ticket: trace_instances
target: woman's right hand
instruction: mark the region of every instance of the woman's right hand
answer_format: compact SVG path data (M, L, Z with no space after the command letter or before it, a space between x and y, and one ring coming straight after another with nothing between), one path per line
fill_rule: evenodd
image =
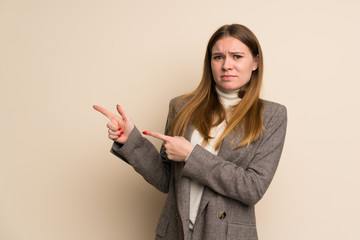
M108 135L109 139L110 139L121 144L124 144L127 140L130 134L134 127L134 125L130 118L128 118L128 117L122 108L118 105L117 106L117 110L120 115L120 116L116 115L105 109L99 106L95 105L92 107L104 115L111 121L107 123L108 131Z

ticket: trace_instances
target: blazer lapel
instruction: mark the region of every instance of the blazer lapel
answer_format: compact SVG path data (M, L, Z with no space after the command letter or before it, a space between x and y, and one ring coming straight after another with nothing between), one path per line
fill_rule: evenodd
M175 164L178 166L177 169L177 177L178 181L177 185L177 202L179 213L181 217L183 227L184 231L184 238L187 239L188 237L189 222L190 200L190 191L191 179L182 175L181 171L182 171L184 164L185 163L180 163L182 164ZM191 126L189 126L186 131L183 137L190 141L191 135L194 128Z
M190 178L185 177L181 175L181 171L179 177L178 181L177 198L177 202L179 213L181 218L184 231L184 234L187 235L187 231L189 228L189 221L190 201Z

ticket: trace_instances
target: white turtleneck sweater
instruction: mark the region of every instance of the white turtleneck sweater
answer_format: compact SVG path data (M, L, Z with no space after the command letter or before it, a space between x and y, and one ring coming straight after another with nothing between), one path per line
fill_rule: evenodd
M204 185L195 180L191 180L190 195L190 214L189 218L190 220L189 228L193 229L195 223L198 210L203 193ZM238 104L241 99L238 96L238 90L230 92L225 92L221 90L216 87L216 90L220 101L223 105L226 111L230 107L234 105ZM210 130L210 136L213 137L204 148L208 151L214 154L218 155L218 150L214 149L216 143L222 134L225 128L225 121L224 121L215 127ZM191 142L194 146L197 144L201 145L204 139L203 138L197 129L195 129L191 137Z

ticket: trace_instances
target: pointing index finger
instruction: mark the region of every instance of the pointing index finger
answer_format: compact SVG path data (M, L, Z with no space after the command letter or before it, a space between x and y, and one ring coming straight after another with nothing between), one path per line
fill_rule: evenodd
M170 137L163 134L157 133L159 132L149 131L144 131L143 134L151 136L159 139L164 141L168 141L170 138Z
M93 108L98 111L104 115L108 118L111 119L118 117L106 109L96 105L94 105Z

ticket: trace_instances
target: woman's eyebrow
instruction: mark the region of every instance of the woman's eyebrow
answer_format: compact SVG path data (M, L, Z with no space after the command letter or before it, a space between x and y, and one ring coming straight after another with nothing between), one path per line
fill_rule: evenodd
M232 54L246 54L244 52L238 51L228 51Z
M229 53L234 54L246 54L244 52L238 51L228 51ZM223 54L223 52L221 51L215 51L211 53L213 54L211 55L219 54Z

